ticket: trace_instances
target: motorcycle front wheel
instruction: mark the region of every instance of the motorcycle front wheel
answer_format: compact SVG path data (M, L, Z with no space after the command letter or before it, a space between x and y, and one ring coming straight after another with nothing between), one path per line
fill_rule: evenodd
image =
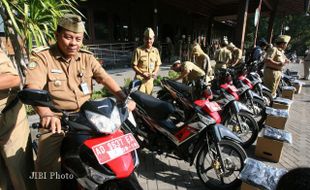
M267 116L265 112L266 107L263 101L259 99L254 98L253 101L254 106L253 110L255 114L255 119L257 122L260 129L261 129L262 126L265 121Z
M219 154L216 148L216 144L211 144L209 148L206 146L202 148L197 157L196 163L196 167L197 173L199 177L208 189L225 190L231 189L235 189L240 186L241 182L238 178L239 175L244 166L244 162L247 156L246 153L242 147L236 143L227 140L223 140L218 143L219 149L221 154ZM223 162L223 165L221 164L220 159L220 155Z
M242 142L242 147L246 148L252 145L255 141L258 135L259 129L258 125L254 118L250 115L247 113L243 112L239 112L239 113L228 115L223 124L226 127L230 130L240 138Z
M262 91L264 102L264 104L267 106L271 106L273 101L273 98L270 92L266 90L264 90Z

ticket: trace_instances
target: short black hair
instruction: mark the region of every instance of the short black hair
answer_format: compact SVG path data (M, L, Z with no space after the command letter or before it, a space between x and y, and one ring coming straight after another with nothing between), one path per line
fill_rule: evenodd
M279 181L277 186L276 190L310 190L310 168L306 167L300 167L291 170L287 173L282 176Z

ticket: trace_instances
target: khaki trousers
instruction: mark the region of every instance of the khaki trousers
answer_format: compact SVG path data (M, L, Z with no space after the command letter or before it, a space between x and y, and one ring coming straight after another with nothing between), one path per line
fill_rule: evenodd
M270 89L272 93L273 98L276 94L277 89L279 85L281 79L282 71L273 70L267 67L264 69L263 80L264 85Z
M137 78L138 79L140 79L142 83L139 89L139 91L140 91L147 94L151 95L154 87L153 81L155 80L152 78L151 78L148 80Z
M0 189L3 190L13 189L18 190L34 190L35 188L34 181L30 179L30 177L33 171L33 157L31 145L30 133L28 121L26 115L26 111L24 105L19 103L0 117L0 183Z
M61 160L60 153L61 149L62 141L64 137L64 133L59 133L61 134L56 133L54 134L50 132L46 134L47 130L45 129L40 129L40 133L44 134L40 136L38 146L38 150L37 157L35 165L35 171L39 174L44 174L44 178L37 178L36 181L37 189L40 190L57 190L61 189L61 180L59 179L55 179L55 175L59 174L60 176L61 172Z

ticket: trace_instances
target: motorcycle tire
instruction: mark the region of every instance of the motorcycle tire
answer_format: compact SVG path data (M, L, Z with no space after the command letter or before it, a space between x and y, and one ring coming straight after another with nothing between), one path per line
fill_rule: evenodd
M143 190L143 189L139 183L137 178L135 174L133 172L129 177L122 179L118 179L109 181L100 186L98 190L133 190Z
M199 177L208 189L224 190L235 189L240 186L241 182L238 177L244 166L244 162L247 157L246 153L242 147L238 144L234 142L226 140L221 140L219 143L219 147L221 151L221 155L227 172L219 171L222 166L217 160L219 157L214 144L209 147L206 146L202 148L198 154L196 161L196 170Z
M267 106L271 106L273 102L273 98L270 92L265 90L262 91L263 97L262 97L264 100L264 104Z
M257 138L259 130L258 124L257 123L253 117L249 114L244 112L239 112L239 113L231 115L229 115L227 119L224 120L224 126L231 130L234 133L242 140L241 146L244 148L247 148L253 144ZM241 126L238 122L236 116L238 115L241 120ZM249 134L247 133L251 132L251 134ZM232 127L230 126L232 123ZM236 126L233 124L237 124Z
M259 109L259 113L255 115L255 120L256 120L259 127L259 129L261 129L263 124L265 121L267 116L265 112L266 108L266 107L263 101L259 99L255 98L254 97L253 102L254 106L258 108Z

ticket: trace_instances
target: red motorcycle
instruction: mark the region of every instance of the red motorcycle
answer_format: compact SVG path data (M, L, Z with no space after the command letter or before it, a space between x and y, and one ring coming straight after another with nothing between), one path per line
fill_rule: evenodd
M79 112L75 113L68 113L58 109L53 106L51 99L47 91L30 89L25 89L19 92L18 96L21 101L27 105L48 107L58 112L62 113L61 120L63 129L65 133L65 137L62 143L61 152L61 164L63 175L69 175L71 180L62 180L63 189L84 189L115 190L119 189L136 190L143 190L134 173L135 168L139 165L139 161L136 149L139 148L139 144L131 133L124 133L120 128L125 121L134 125L134 121L125 105L118 105L112 98L106 98L102 100L94 101L88 101L83 104Z
M200 108L192 103L186 105L192 108L186 120L180 120L178 113L174 105L138 91L131 94L131 98L137 103L137 107L134 113L135 118L137 122L137 127L130 125L124 125L127 129L135 135L139 142L140 146L156 152L160 154L164 153L168 156L188 162L191 165L195 163L197 174L205 185L210 189L234 189L240 185L240 181L237 176L238 176L243 167L246 154L244 150L239 144L241 142L238 137L222 125L217 123L209 116L203 113Z
M175 116L180 120L186 121L191 115L193 108L190 106L193 102L202 109L203 113L208 115L212 117L216 122L222 124L235 134L241 139L241 145L246 148L252 144L256 140L258 133L258 127L256 122L251 115L252 113L248 108L248 107L236 100L236 96L238 99L238 94L234 90L234 88L227 88L229 92L230 89L232 93L235 93L235 96L234 96L222 89L218 94L213 94L212 91L205 86L201 83L197 82L192 87L172 80L164 79L160 82L162 82L162 90L159 91L157 97L162 100L167 101L171 103L177 108Z

